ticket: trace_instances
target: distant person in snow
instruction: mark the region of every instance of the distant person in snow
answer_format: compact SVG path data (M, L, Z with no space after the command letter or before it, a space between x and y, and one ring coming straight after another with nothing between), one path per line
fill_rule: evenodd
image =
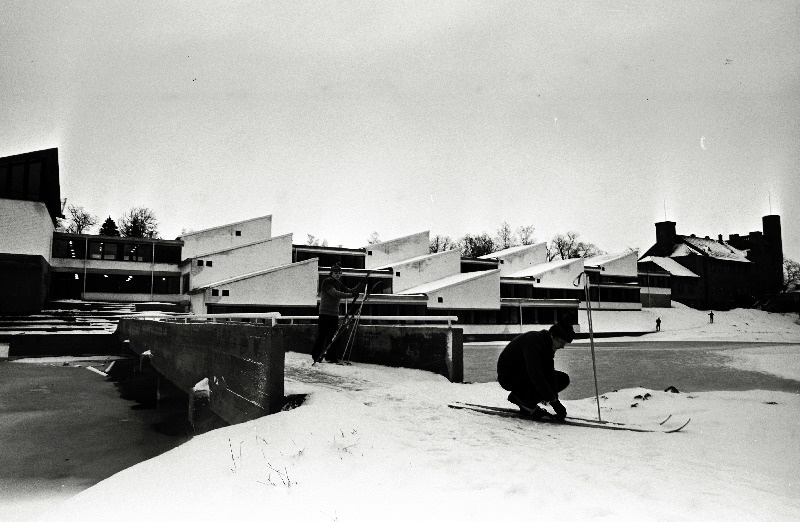
M575 339L574 329L564 318L546 330L526 332L513 338L500 354L497 364L498 381L502 388L509 391L508 400L518 406L523 413L537 419L549 414L537 404L541 402L548 402L555 412L558 420L566 419L567 411L558 399L558 393L564 390L569 384L569 376L565 373L554 369L554 354Z
M710 320L710 324L713 324L714 320L714 314L712 310L708 315L709 315Z
M340 264L336 263L330 268L330 276L323 281L321 286L317 337L312 356L314 362L321 362L322 352L332 339L339 327L339 306L342 298L354 297L359 294L358 289L346 287L341 281L342 271ZM332 346L325 355L325 359L330 362L338 362L340 358L336 346Z
M660 331L661 321L660 317L659 316L656 320L656 332Z

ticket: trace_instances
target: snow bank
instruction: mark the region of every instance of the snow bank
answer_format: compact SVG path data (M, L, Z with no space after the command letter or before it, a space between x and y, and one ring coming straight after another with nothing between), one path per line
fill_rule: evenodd
M79 494L48 515L43 520L106 520L111 512L116 520L264 519L373 521L378 520L491 520L497 517L632 520L795 520L800 518L800 486L795 475L800 466L796 428L800 419L800 396L763 391L675 394L639 388L608 393L600 398L604 420L647 424L671 414L677 419L693 418L686 431L675 434L623 432L536 423L447 408L449 401L461 401L506 406L505 393L496 383L469 385L448 383L444 378L425 372L365 365L349 367L326 365L311 367L308 356L289 353L286 360L294 379L287 381L287 393L308 393L307 401L296 409L204 434L165 454L124 471ZM564 401L571 415L596 416L595 400Z
M648 334L636 337L636 341L726 341L749 342L800 342L800 326L797 314L779 314L750 309L736 309L729 311L714 311L714 324L710 323L708 312L693 309L675 302L671 308L645 308L640 311L592 311L593 331L598 333L619 332L637 333L646 332ZM585 311L579 314L579 322L582 332L588 332L588 322ZM655 332L656 318L661 318L661 332ZM584 340L577 342L589 342Z

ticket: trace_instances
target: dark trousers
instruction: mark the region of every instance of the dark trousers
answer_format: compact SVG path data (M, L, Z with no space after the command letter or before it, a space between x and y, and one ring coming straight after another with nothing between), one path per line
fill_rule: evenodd
M339 327L339 316L319 315L318 324L317 336L314 348L312 354L313 360L318 360L326 346L328 345ZM338 342L327 351L326 360L338 360Z
M522 375L510 376L498 376L499 383L503 389L512 392L524 402L529 405L534 405L546 399L541 397L536 387L526 375ZM548 379L548 383L551 389L557 394L564 390L569 385L570 381L568 374L557 370Z

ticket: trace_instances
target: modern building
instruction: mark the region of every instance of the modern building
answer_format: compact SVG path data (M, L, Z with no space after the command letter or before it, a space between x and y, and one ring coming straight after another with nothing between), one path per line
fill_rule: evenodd
M588 274L592 287L592 307L609 310L640 310L635 252L591 258L548 262L545 243L518 246L475 259L462 258L459 250L431 253L429 230L359 248L343 248L293 244L292 234L273 236L271 214L204 230L188 232L173 240L103 236L56 231L55 224L61 213L56 149L1 159L0 184L2 195L0 258L6 288L17 288L8 308L24 314L41 309L47 300L66 299L133 303L154 302L196 314L278 312L284 315L315 317L317 311L319 286L335 262L343 266L343 282L350 286L364 282L372 293L362 312L364 316L396 317L402 323L404 317L455 316L469 339L509 337L568 317L575 323L585 295L580 276Z
M777 214L762 217L764 232L751 232L746 237L733 233L726 242L720 233L717 239L676 234L676 222L667 221L656 223L656 244L646 251L640 260L640 272L652 267L651 262L655 263L671 274L671 298L688 306L701 309L715 309L726 310L735 307L750 307L780 291L783 283L783 257L780 218ZM683 272L674 265L663 263L663 258L671 259L689 272Z

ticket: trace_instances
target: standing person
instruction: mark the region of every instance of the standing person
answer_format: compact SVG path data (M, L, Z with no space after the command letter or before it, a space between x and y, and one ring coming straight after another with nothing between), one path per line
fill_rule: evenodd
M713 324L714 320L714 315L713 311L710 311L709 315L708 313L710 320L710 324Z
M656 332L658 332L660 331L661 321L660 317L659 316L656 320Z
M321 286L317 337L312 356L314 362L321 362L322 352L332 339L339 327L339 306L342 298L355 297L360 293L356 288L348 288L341 282L342 270L340 264L336 263L330 268L330 276L323 281ZM337 346L333 345L325 355L325 359L330 362L338 362L340 357L337 351Z
M548 402L555 411L557 419L563 420L568 413L558 399L558 394L570 384L569 376L565 373L554 369L554 357L556 352L574 339L575 334L571 324L559 321L547 330L526 332L515 337L502 351L497 362L498 381L502 388L509 391L508 400L518 406L523 413L537 419L548 413L537 405L541 402Z

